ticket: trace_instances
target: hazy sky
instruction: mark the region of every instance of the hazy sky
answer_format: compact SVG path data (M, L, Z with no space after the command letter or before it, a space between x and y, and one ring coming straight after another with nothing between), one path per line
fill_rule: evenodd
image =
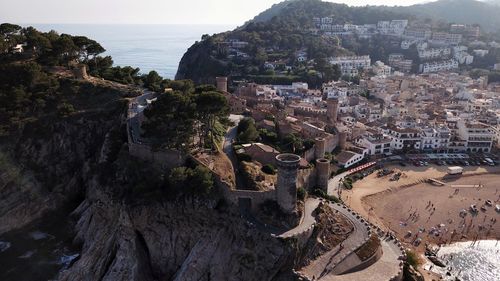
M273 4L281 2L281 0L77 0L0 0L0 22L25 23L105 23L178 24L241 24L269 7ZM422 0L339 0L334 2L341 2L351 5L378 5L382 4L389 5L409 5L426 1Z

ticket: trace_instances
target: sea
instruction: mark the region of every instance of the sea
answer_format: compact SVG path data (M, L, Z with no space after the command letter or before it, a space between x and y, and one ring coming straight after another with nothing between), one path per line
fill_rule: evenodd
M157 71L163 78L174 79L177 71L180 60L189 47L197 41L201 40L202 35L218 33L228 31L237 27L234 25L151 25L147 24L139 25L115 24L21 24L24 26L32 26L41 31L47 32L53 30L62 33L85 36L99 42L107 51L103 54L112 56L115 66L126 66L139 67L142 73L147 73L152 70Z
M459 242L441 247L437 254L438 258L446 264L446 268L442 268L435 266L432 267L432 271L441 275L444 280L451 281L455 280L470 281L500 281L500 242L497 240L479 240L475 242ZM426 266L428 269L430 262Z

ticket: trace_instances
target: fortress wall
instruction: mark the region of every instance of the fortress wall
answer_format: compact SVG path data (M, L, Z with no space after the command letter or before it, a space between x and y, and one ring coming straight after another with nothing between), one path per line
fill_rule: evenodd
M276 197L276 193L275 190L263 191L238 190L232 190L226 198L234 204L238 205L239 202L238 202L240 198L246 198L251 199L251 207L253 211L257 210L258 206L263 203L269 200L270 200L274 201Z
M316 149L314 145L313 147L308 150L304 152L303 158L307 161L310 162L314 160L315 158L315 153Z
M326 140L325 149L326 152L331 152L338 146L339 142L339 138L338 134L334 135L329 135L324 139Z
M297 178L297 187L299 188L301 187L307 190L310 190L315 187L317 182L316 179L316 168L309 168L307 169L301 169L298 171Z
M351 265L353 264L348 264L347 262L349 258L350 257L354 255L358 260L360 259L358 258L355 252L351 253L349 257L340 264L337 266L344 266L344 268L349 268L349 269L342 272L339 274L346 274L355 272L360 271L369 267L375 263L382 257L383 253L382 247L379 247L375 253L365 261L360 261L358 265L354 266Z
M177 167L182 166L186 159L186 156L182 153L178 151L174 150L167 150L153 151L149 145L133 143L134 142L129 142L128 145L129 150L129 154L140 159L144 161L151 162L158 165L164 169L171 169Z

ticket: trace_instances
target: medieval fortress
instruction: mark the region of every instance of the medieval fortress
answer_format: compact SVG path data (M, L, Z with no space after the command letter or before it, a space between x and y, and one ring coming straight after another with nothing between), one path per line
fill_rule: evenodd
M354 227L349 237L334 249L312 261L310 265L296 271L296 275L302 280L402 280L402 270L405 254L401 244L394 238L365 220L358 214L342 204L335 204L321 199L307 198L298 225L288 231L276 233L255 221L252 216L244 218L258 225L261 229L280 239L296 239L300 248L304 247L313 235L317 222L313 214L319 204L327 204L338 214L343 215ZM319 188L327 195L330 187L337 185L338 181L330 179L331 171L330 160L325 157L327 152L331 152L337 147L346 148L346 134L337 127L339 102L335 99L329 99L327 103L327 109L323 117L327 125L327 130L314 129L314 145L301 156L288 153L276 154L274 164L277 168L277 181L274 189L260 191L241 189L224 179L212 169L216 185L222 192L224 199L250 214L257 210L262 203L270 200L275 201L283 213L298 215L297 189L302 188L310 191L314 188ZM141 135L141 124L144 118L143 110L155 100L155 94L147 92L129 102L127 117L128 145L130 154L142 160L152 162L167 169L183 165L184 161L189 157L210 169L210 167L192 155L186 155L174 150L163 150L155 151ZM217 77L217 89L226 95L232 110L237 107L245 107L245 101L227 92L227 77ZM370 238L374 235L380 238L381 244L369 258L361 260L354 251L369 244ZM302 159L315 164L299 170ZM317 266L325 263L326 258L330 261L325 266ZM328 274L319 279L325 270ZM370 279L375 275L381 279Z

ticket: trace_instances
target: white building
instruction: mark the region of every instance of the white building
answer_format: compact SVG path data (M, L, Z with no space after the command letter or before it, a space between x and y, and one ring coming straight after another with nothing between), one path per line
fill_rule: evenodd
M343 151L334 158L337 160L338 165L344 168L348 168L358 163L364 159L364 155L351 151Z
M474 51L473 49L473 53L478 56L482 57L486 56L489 52L489 50L483 49L475 49Z
M380 61L376 61L372 67L373 72L378 76L390 76L392 68L389 66Z
M371 60L369 56L348 56L346 57L336 57L330 58L330 64L335 65L339 65L342 75L352 76L356 76L358 73L358 69L369 68L371 64Z
M419 129L413 128L404 127L398 126L390 126L384 128L384 132L391 140L391 150L403 150L407 151L416 150L420 150L421 146L421 134Z
M492 147L493 141L495 136L495 132L491 127L481 123L475 122L470 122L462 120L457 121L457 131L459 139L460 139L466 142L466 152L490 152Z
M448 152L448 147L450 142L451 136L451 132L449 128L445 126L440 126L438 127L426 127L421 129L421 149L425 151L440 152Z
M418 50L419 58L423 60L440 59L445 59L450 57L451 53L451 49L449 48L431 48L423 50Z
M406 29L403 37L406 39L426 40L431 38L433 32L429 29L431 28L423 27L411 27Z
M457 60L452 59L450 60L438 61L425 63L420 65L420 72L425 73L438 72L443 71L447 71L451 70L458 69L459 65Z
M377 130L369 129L363 134L364 135L356 139L355 142L356 144L363 147L367 149L369 155L379 155L393 152L391 151L391 139L376 131Z

